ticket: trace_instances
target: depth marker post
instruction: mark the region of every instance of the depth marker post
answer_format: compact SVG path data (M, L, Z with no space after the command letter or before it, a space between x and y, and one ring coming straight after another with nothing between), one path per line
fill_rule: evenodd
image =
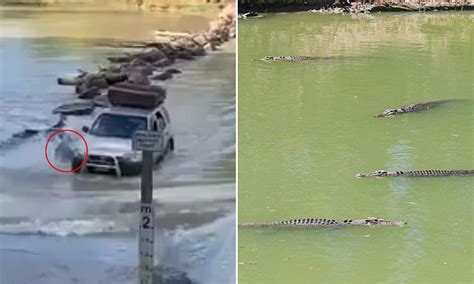
M161 149L160 136L158 132L148 131L136 131L133 137L132 144L132 150L137 151L142 151L142 156L143 164L141 176L141 197L140 216L139 239L139 284L153 284L154 246L154 217L153 196L153 152L160 151Z

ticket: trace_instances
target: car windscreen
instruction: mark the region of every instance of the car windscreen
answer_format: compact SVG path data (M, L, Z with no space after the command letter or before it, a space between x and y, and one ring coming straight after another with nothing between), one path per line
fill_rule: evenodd
M95 122L90 130L90 134L98 136L108 137L131 138L136 131L141 130L146 130L147 126L146 118L142 117L132 116L128 116L112 114L101 114Z

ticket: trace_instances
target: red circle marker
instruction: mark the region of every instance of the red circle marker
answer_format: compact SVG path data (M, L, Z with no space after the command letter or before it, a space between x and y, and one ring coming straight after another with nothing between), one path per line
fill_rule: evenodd
M62 129L53 133L48 139L46 143L44 151L46 159L49 165L55 170L59 172L68 173L72 173L77 171L84 167L87 162L88 156L88 145L86 140L83 135L79 132L74 130L68 129ZM48 146L53 137L57 135L58 134L63 133L65 132L69 132L75 134L79 136L83 142L85 146L85 156L80 165L73 169L69 170L65 170L57 168L53 163L49 160L47 152Z

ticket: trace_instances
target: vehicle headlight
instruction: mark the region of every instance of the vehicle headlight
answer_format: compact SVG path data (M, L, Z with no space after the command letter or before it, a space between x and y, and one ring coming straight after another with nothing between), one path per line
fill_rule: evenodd
M123 159L129 161L134 162L138 162L142 161L142 152L140 151L131 151L133 152L129 152L123 155Z

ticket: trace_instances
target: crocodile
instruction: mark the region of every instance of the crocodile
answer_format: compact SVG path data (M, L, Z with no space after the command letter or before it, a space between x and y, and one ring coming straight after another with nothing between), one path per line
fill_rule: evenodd
M457 100L441 100L439 101L435 101L420 103L411 104L403 106L396 108L389 108L385 110L381 113L374 116L375 117L388 117L392 116L397 115L414 112L418 112L431 109L439 106L446 103L455 101Z
M275 61L291 62L306 61L313 61L320 60L331 59L331 57L326 57L306 56L265 56L265 57L258 59L254 59L257 60L268 62Z
M474 176L474 170L444 170L437 169L433 170L425 170L403 171L392 171L392 172L384 170L379 170L366 174L362 173L358 173L355 177L434 177L457 176Z
M387 226L402 226L408 223L404 221L390 221L375 217L368 217L365 219L356 220L350 219L337 220L333 219L317 219L313 218L297 219L281 221L261 223L250 223L239 225L245 227L271 227L275 228L312 227L337 227L360 226L374 226L378 225Z
M0 142L0 153L18 146L18 145L27 140L34 137L38 136L42 134L47 135L52 133L63 128L68 117L61 115L59 121L52 126L45 129L26 129L20 132L14 134L6 140Z

